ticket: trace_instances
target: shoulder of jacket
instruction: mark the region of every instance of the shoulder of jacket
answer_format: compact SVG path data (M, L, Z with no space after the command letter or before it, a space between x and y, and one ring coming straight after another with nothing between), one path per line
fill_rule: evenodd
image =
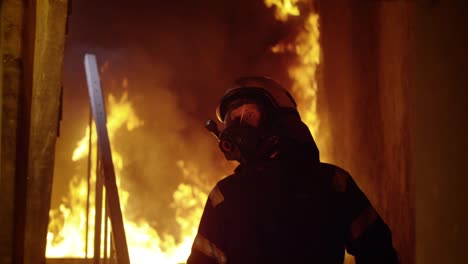
M224 202L225 197L226 193L229 193L229 191L235 183L237 180L238 175L236 174L232 174L218 181L218 182L215 186L211 191L208 197L213 207L215 208L223 202Z
M346 192L347 185L349 177L350 178L351 178L350 174L347 171L340 167L332 164L325 163L321 163L321 164L328 175L329 174L332 178L332 186L335 192Z

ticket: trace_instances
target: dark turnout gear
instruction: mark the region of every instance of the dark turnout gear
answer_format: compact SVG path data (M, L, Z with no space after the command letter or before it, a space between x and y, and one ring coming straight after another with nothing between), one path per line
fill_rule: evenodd
M356 258L356 264L389 264L400 263L392 244L391 232L349 174L339 167L319 162L319 153L312 136L292 104L283 108L275 106L274 97L265 89L260 87L264 95L273 107L259 129L268 136L273 135L279 137L275 147L278 154L247 162L241 162L233 174L218 182L209 195L192 248L187 264L227 263L231 264L262 263L343 263L345 249ZM229 109L228 105L234 95L238 98L252 95L247 87L235 88L243 94L227 92L220 106L219 112L222 121ZM254 92L255 100L259 100L258 93ZM258 84L253 89L260 89ZM263 80L261 76L255 80Z
M393 248L390 231L348 173L335 166L321 163L314 172L307 172L303 165L295 164L295 168L267 162L255 168L238 168L235 174L221 180L211 192L204 211L188 264L221 263L343 263L345 249L356 258L356 264L377 263L398 263L397 256ZM284 179L286 174L290 179Z

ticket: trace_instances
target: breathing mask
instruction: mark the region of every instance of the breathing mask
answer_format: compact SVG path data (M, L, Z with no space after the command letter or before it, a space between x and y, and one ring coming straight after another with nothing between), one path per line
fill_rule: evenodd
M236 160L243 163L257 160L267 158L274 148L274 147L278 142L279 138L277 136L267 135L266 131L262 128L252 126L247 123L241 122L237 118L221 131L219 131L216 124L212 120L208 120L205 127L217 137L219 141L219 147L227 160Z

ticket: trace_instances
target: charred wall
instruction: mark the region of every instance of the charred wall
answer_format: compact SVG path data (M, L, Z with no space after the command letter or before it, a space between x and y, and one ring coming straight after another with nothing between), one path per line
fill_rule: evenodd
M418 264L447 263L465 263L466 259L468 211L466 189L468 182L466 175L466 166L468 142L467 113L468 98L467 93L468 30L466 26L468 22L468 3L464 1L428 1L417 5L415 16L415 54L413 102L414 108L414 126L415 130L414 141L414 165L416 184L416 254Z
M462 1L350 1L320 1L322 42L324 51L323 82L321 109L327 115L334 161L351 172L357 182L392 229L395 243L403 263L461 263L465 259L467 210L465 188L468 183L464 171L466 161L467 135L466 108L467 102L466 89L467 55L466 46L468 42L467 21L467 4Z
M403 1L320 1L321 28L323 53L323 87L319 95L321 112L326 114L330 131L330 150L333 162L350 172L357 183L392 230L394 243L403 263L414 263L414 175L412 171L412 144L411 109L412 57L411 51L412 37L412 20L413 4Z

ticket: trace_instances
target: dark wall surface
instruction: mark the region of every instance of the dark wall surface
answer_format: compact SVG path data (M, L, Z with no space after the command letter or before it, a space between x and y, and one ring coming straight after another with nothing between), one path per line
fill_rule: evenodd
M418 264L447 263L466 263L466 254L468 231L467 225L468 221L467 191L468 181L465 170L468 144L467 113L468 53L467 49L468 45L468 3L464 1L434 1L417 5L415 16L415 63L414 103L415 117L414 121L415 133L414 139L415 143L414 167L416 178L416 255Z
M348 170L392 229L395 243L403 263L465 263L465 253L468 221L465 189L468 184L463 167L466 162L467 136L466 107L468 103L466 94L468 53L466 49L468 42L467 18L468 4L463 1L350 1L339 2L320 1L322 42L324 53L322 101L321 114L327 116L334 161Z
M410 96L412 77L411 31L412 5L402 1L339 1L320 1L322 43L323 51L323 80L320 111L327 118L330 129L330 142L332 161L351 173L355 180L393 232L393 241L403 263L414 263L414 175L412 171L412 148L411 105Z

